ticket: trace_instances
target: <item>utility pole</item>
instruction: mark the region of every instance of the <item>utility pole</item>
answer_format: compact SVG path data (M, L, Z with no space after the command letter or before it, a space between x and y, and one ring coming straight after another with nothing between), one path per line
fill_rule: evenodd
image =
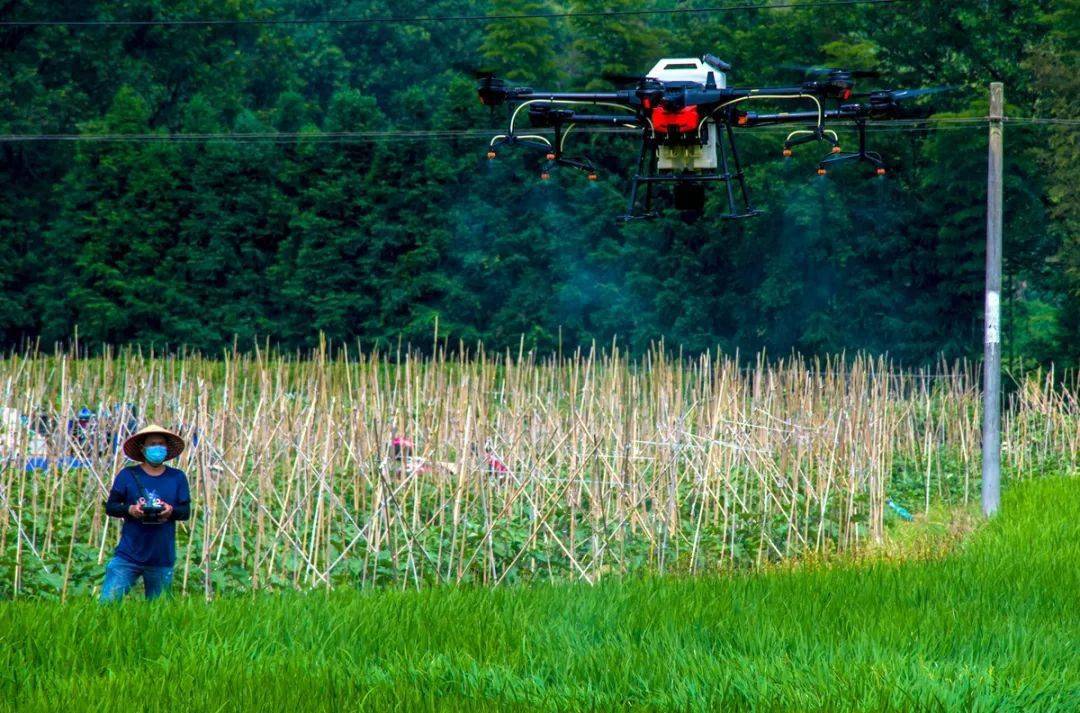
M987 216L984 343L983 419L982 434L982 511L987 516L995 515L1000 504L1001 418L1001 357L1000 330L1002 266L1003 91L1003 83L995 82L990 84Z

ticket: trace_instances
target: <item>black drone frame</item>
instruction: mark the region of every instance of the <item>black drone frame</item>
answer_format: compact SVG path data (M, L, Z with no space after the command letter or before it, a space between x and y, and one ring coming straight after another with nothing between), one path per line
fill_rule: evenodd
M711 74L705 85L689 82L667 82L641 77L636 88L609 92L539 92L526 87L512 87L487 74L479 87L480 100L492 108L505 102L514 106L507 132L492 138L487 156L494 159L497 147L517 145L546 153L546 163L540 177L547 180L554 165L585 171L591 180L597 179L597 169L589 158L564 155L566 135L576 126L626 127L640 129L641 148L623 221L658 216L653 207L655 186L672 184L676 209L700 212L707 184L725 183L727 208L721 219L742 219L761 214L751 203L733 129L780 124L802 124L804 128L792 132L784 143L783 154L790 157L793 146L820 141L831 144L831 154L819 160L818 173L824 175L829 167L850 161L870 163L878 176L885 174L887 166L879 154L866 149L866 122L915 115L897 100L934 90L888 90L869 93L867 103L846 101L852 98L853 77L874 74L831 69L826 77L796 86L757 88L717 88ZM660 146L683 147L706 144L715 139L717 168L710 170L685 170L665 172L658 169ZM817 110L766 114L743 111L742 106L754 100L814 102ZM858 152L842 152L835 132L825 127L827 121L853 121L859 136ZM541 135L516 132L515 119L526 106L532 127L553 130L554 142ZM596 114L580 112L571 107L582 105L620 109L627 114ZM660 113L666 119L689 114L685 123L680 117L658 128L653 121ZM722 72L731 67L708 55L705 61ZM710 137L708 131L715 130L718 136Z
M720 170L707 173L681 173L661 174L658 170L658 143L649 129L642 130L641 149L636 172L632 178L627 213L620 218L624 221L655 218L659 214L652 209L653 185L669 183L674 185L676 208L692 209L704 201L704 189L706 184L720 182L725 184L728 210L719 216L723 219L741 219L760 215L762 211L753 208L750 203L745 178L731 126L725 123L723 127L723 136L717 138L717 153ZM636 213L639 190L644 185L644 204L642 213ZM738 185L739 200L737 200L733 182ZM729 150L731 155L730 164L728 158ZM741 201L741 208L736 207Z

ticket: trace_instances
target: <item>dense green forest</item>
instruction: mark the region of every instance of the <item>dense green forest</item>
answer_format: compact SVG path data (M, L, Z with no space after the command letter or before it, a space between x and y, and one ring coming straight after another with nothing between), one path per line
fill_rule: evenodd
M69 340L77 324L81 343L137 343L215 349L265 338L287 349L308 347L320 339L429 343L436 318L441 334L498 348L524 343L543 350L617 338L635 350L660 337L687 350L885 351L908 363L979 354L981 346L987 143L985 126L891 127L869 137L898 170L879 180L855 170L813 175L824 148L811 147L784 161L776 131L748 130L742 140L753 201L766 215L750 221L722 222L716 193L703 220L687 224L674 214L652 222L617 224L637 148L631 137L593 134L576 139L603 169L596 183L573 171L540 182L538 156L508 151L488 162L484 136L330 140L313 134L338 131L495 130L506 120L478 103L472 69L492 69L515 81L556 88L610 88L601 72L643 73L661 57L714 53L732 63L731 85L790 83L799 79L784 64L822 64L881 70L878 86L952 85L956 90L932 97L939 116L986 116L988 82L1004 81L1009 116L1079 117L1077 55L1080 3L1073 1L898 2L612 17L406 23L147 26L0 26L0 134L285 133L275 141L0 141L0 343L10 349L29 339ZM1080 274L1075 125L1006 125L1004 352L1008 369L1046 362L1075 366L1080 349ZM73 19L402 17L695 7L675 2L436 1L194 0L127 2L0 0L0 19Z

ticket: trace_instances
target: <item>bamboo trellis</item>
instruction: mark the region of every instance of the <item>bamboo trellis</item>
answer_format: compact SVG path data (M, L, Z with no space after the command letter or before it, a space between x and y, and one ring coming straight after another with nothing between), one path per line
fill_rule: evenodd
M187 472L196 504L190 521L179 526L178 589L211 597L222 591L471 582L496 584L530 578L557 577L587 580L638 570L694 573L855 546L881 536L887 502L901 472L908 490L916 477L920 500L907 506L926 511L936 497L977 498L979 461L978 365L960 362L928 372L899 372L883 358L757 360L749 369L722 355L677 360L658 348L635 362L614 349L540 359L530 353L493 355L436 349L433 357L324 348L303 357L230 353L214 359L108 351L97 358L78 358L66 353L12 355L0 361L0 406L10 409L0 437L0 561L10 563L9 590L17 596L35 576L62 596L86 584L117 541L119 522L105 517L101 503L124 456L115 448L134 409L140 423L152 421L181 430L190 445L175 465ZM1074 471L1080 461L1080 409L1076 379L1062 383L1052 372L1028 375L1006 406L1003 451L1007 471L1020 477L1045 470ZM394 435L407 435L416 445L411 456L397 461L387 446ZM91 433L81 435L75 414L85 406L98 414ZM34 456L48 467L27 470Z

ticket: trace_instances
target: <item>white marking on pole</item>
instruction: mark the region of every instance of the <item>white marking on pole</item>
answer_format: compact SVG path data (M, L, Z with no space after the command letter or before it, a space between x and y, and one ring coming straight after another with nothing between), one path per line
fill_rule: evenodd
M985 344L995 344L1000 342L1000 299L999 292L995 291L988 291L986 294L985 309Z

